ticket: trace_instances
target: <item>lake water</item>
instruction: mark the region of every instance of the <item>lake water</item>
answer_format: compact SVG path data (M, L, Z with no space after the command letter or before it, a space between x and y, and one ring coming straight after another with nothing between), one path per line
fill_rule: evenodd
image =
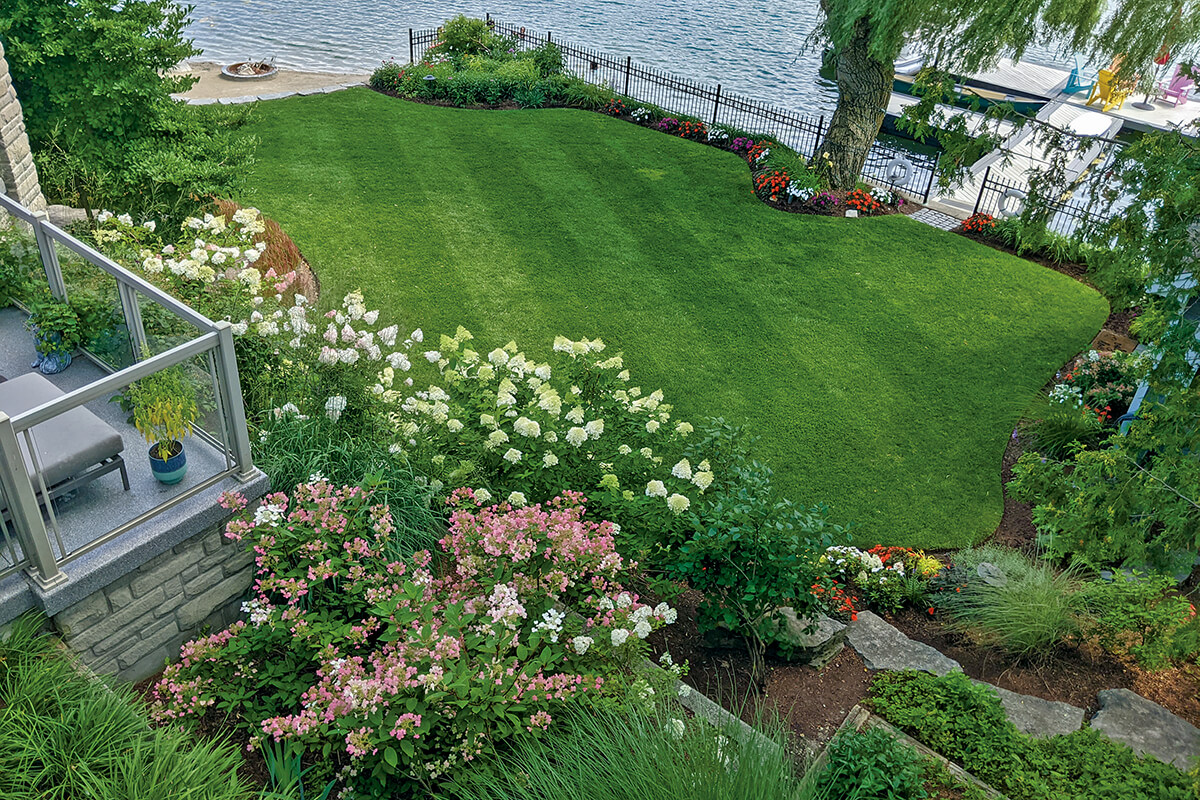
M728 90L814 114L832 112L837 90L817 75L821 52L804 44L818 21L818 0L779 2L768 0L607 0L561 3L533 0L499 0L482 7L455 2L435 3L406 0L191 0L196 10L189 34L205 52L204 59L227 63L250 59L271 59L285 68L343 72L368 72L386 58L408 60L408 29L432 28L458 12L480 17L486 12L503 21L553 33L554 38L575 42L701 81L722 84ZM1052 54L1037 53L1033 60L1050 60Z

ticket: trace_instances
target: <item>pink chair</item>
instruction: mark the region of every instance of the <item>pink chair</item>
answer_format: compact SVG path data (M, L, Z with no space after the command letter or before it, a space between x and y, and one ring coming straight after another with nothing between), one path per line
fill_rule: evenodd
M1172 76L1170 83L1165 85L1160 81L1159 86L1160 95L1164 101L1172 102L1177 107L1187 102L1188 93L1195 85L1194 80L1183 73L1183 65L1177 65Z

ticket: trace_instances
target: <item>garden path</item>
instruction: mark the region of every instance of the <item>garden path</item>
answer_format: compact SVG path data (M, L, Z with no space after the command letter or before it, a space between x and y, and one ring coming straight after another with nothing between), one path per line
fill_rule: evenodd
M957 662L928 645L911 639L899 630L872 612L865 611L858 613L858 619L850 624L846 640L858 653L868 668L884 670L918 669L941 675L961 668ZM1009 719L1021 732L1034 736L1045 737L1069 733L1084 724L1084 710L1069 704L1021 694L977 681L996 692ZM1165 715L1170 713L1158 706ZM1125 741L1117 736L1112 736L1119 741ZM1155 753L1148 748L1144 751Z

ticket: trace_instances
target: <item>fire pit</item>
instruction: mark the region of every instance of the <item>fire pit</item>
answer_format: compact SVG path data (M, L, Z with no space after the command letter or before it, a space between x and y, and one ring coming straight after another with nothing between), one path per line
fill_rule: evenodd
M277 74L277 68L271 63L256 61L248 61L235 63L222 68L221 73L223 77L235 80L261 80L273 77Z

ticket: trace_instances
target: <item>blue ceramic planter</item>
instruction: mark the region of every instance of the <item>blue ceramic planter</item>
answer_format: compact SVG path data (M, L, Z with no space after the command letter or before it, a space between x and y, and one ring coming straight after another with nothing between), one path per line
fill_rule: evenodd
M158 455L159 448L157 444L152 446L148 451L150 464L154 477L161 483L170 485L180 482L186 474L187 470L186 454L181 443L176 441L171 443L170 451L172 455L164 461Z
M47 344L51 345L51 352L44 355L39 348L36 353L36 360L31 363L31 368L38 369L41 373L49 375L63 372L72 362L72 356L70 352L59 349L61 342L61 334L56 331L44 334L34 326L32 330L36 346Z

